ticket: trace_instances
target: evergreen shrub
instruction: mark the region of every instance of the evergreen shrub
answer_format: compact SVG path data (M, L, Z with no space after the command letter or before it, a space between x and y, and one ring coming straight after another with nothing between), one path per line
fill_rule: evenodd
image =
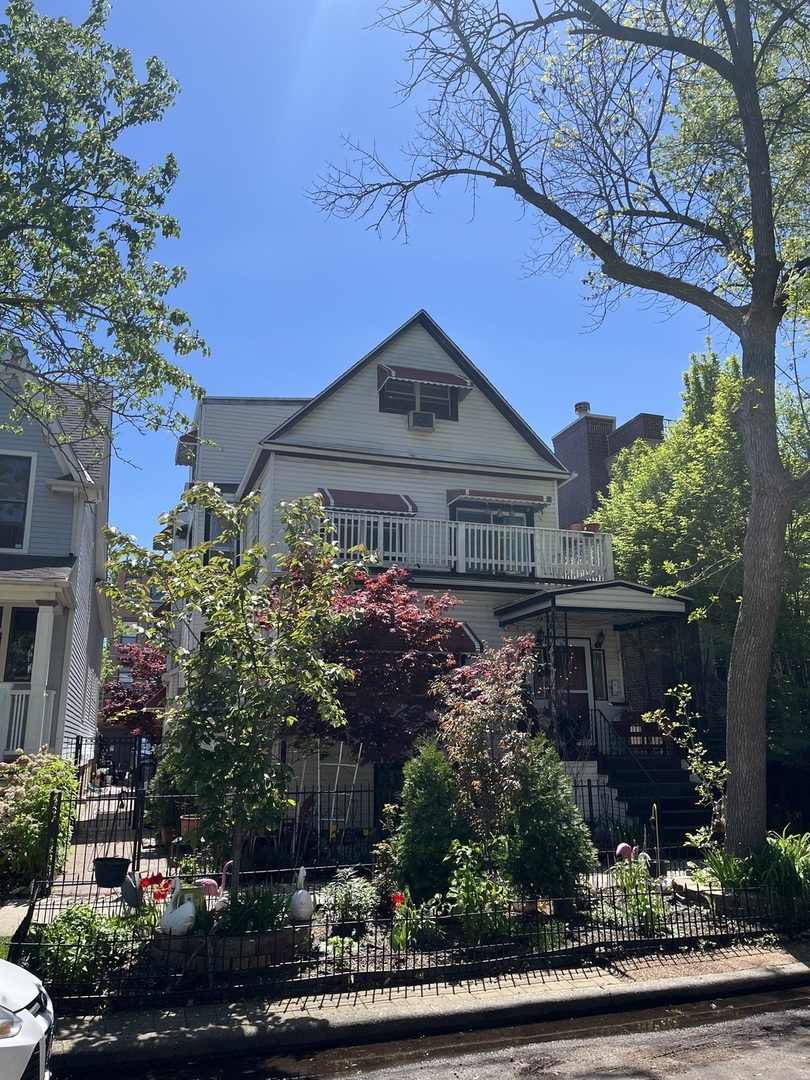
M407 888L416 903L427 901L437 894L446 892L452 867L446 860L454 840L469 839L469 830L458 816L459 795L451 764L434 740L428 739L420 743L415 756L405 764L401 815L392 850L394 876L400 885Z
M597 856L589 831L573 798L571 782L554 748L542 735L529 741L514 763L517 787L509 803L509 821L502 867L507 876L523 894L553 898L573 898L577 878L596 867Z

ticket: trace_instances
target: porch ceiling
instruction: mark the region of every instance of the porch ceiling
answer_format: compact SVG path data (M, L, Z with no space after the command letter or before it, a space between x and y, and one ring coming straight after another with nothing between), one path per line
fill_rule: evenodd
M552 610L586 614L604 614L614 619L624 616L643 617L647 616L677 618L685 617L689 599L683 596L671 597L656 596L652 589L633 583L621 581L612 581L542 590L530 597L512 601L495 609L495 614L502 627L533 619Z

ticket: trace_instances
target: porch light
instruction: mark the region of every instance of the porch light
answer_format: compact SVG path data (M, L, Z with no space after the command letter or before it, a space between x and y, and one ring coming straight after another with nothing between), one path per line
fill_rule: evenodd
M594 644L595 649L599 650L603 647L605 639L604 632L600 629L596 637Z

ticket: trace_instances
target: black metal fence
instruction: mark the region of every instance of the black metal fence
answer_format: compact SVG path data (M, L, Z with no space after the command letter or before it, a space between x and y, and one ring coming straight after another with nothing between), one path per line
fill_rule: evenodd
M284 916L294 884L290 874L267 873L251 880L274 899L279 928L226 934L210 909L223 902L212 894L204 904L208 930L179 935L160 929L161 904L130 908L113 889L56 913L54 895L43 902L24 941L14 946L14 959L43 975L62 1015L90 1013L103 1003L115 1007L166 1006L188 1000L229 1000L236 994L279 998L381 987L456 983L554 966L572 966L635 953L677 951L698 943L703 947L749 940L776 927L787 932L808 925L808 911L794 902L786 907L762 891L708 891L684 879L680 885L653 881L622 885L607 872L594 876L573 898L553 900L511 897L501 905L460 906L444 902L417 907L390 895L381 896L373 910L338 911L329 905L328 869L309 871L316 904L313 919L291 925ZM250 875L239 887L249 892Z
M213 874L229 856L230 840L216 822L201 825L195 795L155 795L138 783L132 786L113 781L101 788L92 783L80 791L74 811L73 842L65 866L57 866L54 827L60 811L53 807L46 824L49 840L47 866L42 877L57 888L91 882L94 859L113 856L128 859L131 869L147 869L162 862L175 867L192 857L199 869ZM374 846L383 838L382 819L384 804L395 800L398 794L368 785L326 789L302 788L289 791L291 805L276 828L252 831L245 840L242 860L248 871L276 870L302 865L337 866L371 862ZM573 784L573 794L599 850L610 851L621 841L644 844L644 823L626 814L613 789L604 783L589 780Z

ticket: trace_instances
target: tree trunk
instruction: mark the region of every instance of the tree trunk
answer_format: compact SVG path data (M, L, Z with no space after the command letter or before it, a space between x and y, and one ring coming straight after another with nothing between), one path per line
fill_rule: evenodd
M243 830L241 822L236 822L233 827L232 846L232 873L229 892L232 899L238 895L243 841Z
M726 754L729 771L726 812L726 841L729 851L747 852L763 844L766 832L766 715L767 689L783 587L786 530L795 501L794 483L784 469L778 450L773 380L775 332L760 327L743 335L743 373L747 380L737 418L751 485L751 503L743 550L743 579L742 598L732 646L728 680Z

